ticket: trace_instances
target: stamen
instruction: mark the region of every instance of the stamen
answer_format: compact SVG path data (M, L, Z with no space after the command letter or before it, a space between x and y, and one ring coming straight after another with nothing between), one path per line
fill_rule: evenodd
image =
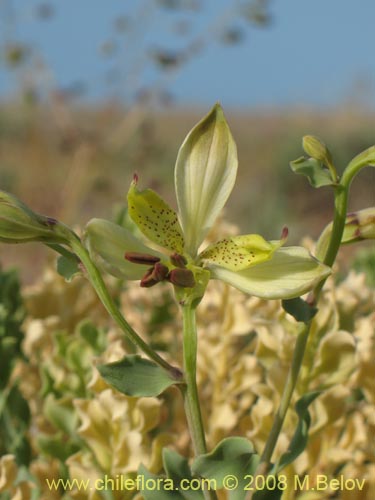
M141 288L142 287L147 287L145 288L151 287L158 283L158 279L157 281L153 275L154 269L155 268L150 268L143 277L140 283Z
M153 277L159 282L164 280L167 276L169 271L167 267L159 262L157 263L156 263L153 269Z
M156 256L150 254L146 254L134 252L126 252L124 256L126 260L136 264L152 265L156 263L160 262L160 258Z
M178 286L191 288L195 286L195 282L193 272L187 269L183 269L177 268L170 271L170 272L167 279L173 284Z
M187 259L183 256L177 253L175 253L170 256L170 259L173 265L180 268L185 268L185 267L187 263Z

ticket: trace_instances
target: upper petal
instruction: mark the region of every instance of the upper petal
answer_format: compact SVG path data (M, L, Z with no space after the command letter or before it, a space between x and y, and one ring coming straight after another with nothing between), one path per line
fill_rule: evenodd
M321 263L312 257L307 250L302 247L288 247L277 249L270 260L237 272L232 271L219 266L213 265L208 266L212 279L219 279L226 282L244 292L255 296L267 299L286 299L300 296L310 290L320 281L329 275L331 271L330 268Z
M150 254L159 257L164 257L154 250L149 248L136 238L128 231L121 226L105 220L96 218L91 220L86 226L85 235L85 242L91 254L105 269L109 273L117 277L132 280L141 279L149 268L149 265L135 264L124 259L125 252L133 252Z
M139 191L136 185L136 179L131 184L127 197L129 215L144 235L152 241L157 244L172 251L179 253L183 253L184 241L181 229L176 212L155 192L150 189Z
M255 234L244 235L226 238L206 248L199 256L201 261L207 265L213 264L234 271L240 271L270 259L277 248L278 248L284 243L285 239L279 241L269 242L265 240L262 236Z
M181 225L184 233L186 250L193 258L205 236L219 214L232 190L235 181L237 170L237 153L236 146L220 105L217 104L206 117L193 128L186 138L179 151L175 168L175 185Z

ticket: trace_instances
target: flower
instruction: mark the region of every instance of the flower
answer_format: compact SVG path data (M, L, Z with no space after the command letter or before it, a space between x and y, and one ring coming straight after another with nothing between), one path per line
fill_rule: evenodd
M285 229L279 241L267 241L260 235L252 234L229 237L200 250L200 246L225 204L233 188L237 172L237 155L236 146L220 105L216 104L209 114L190 131L179 151L175 168L175 185L178 208L178 214L156 193L149 189L142 191L138 190L138 177L134 176L127 196L129 216L143 235L160 250L147 246L127 229L103 219L93 219L87 224L85 240L91 252L111 274L131 280L141 279L141 286L151 286L165 279L186 290L194 289L196 296L202 296L209 279L219 279L249 294L267 299L290 298L299 296L311 289L330 273L330 269L312 257L306 249L297 246L282 248L287 236Z

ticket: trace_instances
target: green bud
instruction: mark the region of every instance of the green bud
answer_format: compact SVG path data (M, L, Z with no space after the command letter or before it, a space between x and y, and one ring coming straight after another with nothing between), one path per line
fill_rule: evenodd
M309 135L303 137L303 148L307 155L315 159L323 162L328 164L332 163L332 158L330 152L326 146L320 139L315 136Z
M35 213L13 195L0 190L0 241L7 243L22 243L32 241L41 241L47 243L69 243L69 241L74 234L71 230L52 218Z

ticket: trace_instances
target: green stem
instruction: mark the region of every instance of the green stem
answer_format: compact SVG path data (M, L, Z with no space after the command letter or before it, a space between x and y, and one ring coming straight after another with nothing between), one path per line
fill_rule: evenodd
M301 368L310 331L311 325L311 321L306 323L297 338L291 365L284 388L280 404L263 452L261 456L260 464L257 473L264 472L268 468L291 401ZM339 250L345 225L346 217L349 188L352 177L343 175L340 183L335 188L334 213L334 217L330 241L323 261L326 265L331 267L334 263ZM306 302L312 304L316 304L319 298L322 289L326 280L322 280L311 293Z
M351 180L346 179L344 175L339 185L335 188L334 211L334 217L331 236L329 244L324 258L322 262L331 268L334 263L339 250L345 226L348 200L349 188ZM308 299L308 303L317 303L318 298L327 278L319 283L315 288Z
M297 338L291 365L284 388L280 404L263 452L261 456L261 463L265 462L265 463L269 464L281 430L289 407L290 403L298 378L298 377L304 356L306 346L309 335L311 322L304 325L303 329L299 334Z
M207 453L204 429L200 407L196 378L197 340L196 309L188 303L182 304L183 324L183 347L184 369L185 383L179 386L183 395L185 412L193 446L195 457ZM203 490L204 495L207 500L216 500L217 498L215 491L211 490Z
M183 393L186 415L191 436L195 455L205 454L207 451L200 407L196 379L197 338L196 317L196 310L189 304L182 305L183 321L183 348L185 385L183 389Z
M171 365L158 355L134 330L127 322L118 309L109 293L107 288L99 271L91 259L87 251L77 239L70 242L73 250L80 260L85 268L91 283L102 303L112 318L131 341L143 351L146 355L170 374L177 380L181 381L182 375L179 369Z

